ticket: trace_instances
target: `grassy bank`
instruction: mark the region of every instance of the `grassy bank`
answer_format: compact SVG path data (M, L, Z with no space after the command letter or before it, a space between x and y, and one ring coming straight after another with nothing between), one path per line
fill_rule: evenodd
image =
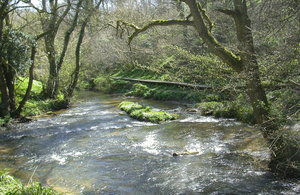
M19 180L9 175L5 172L4 171L0 171L0 194L3 195L58 195L59 193L48 187L45 187L41 185L41 184L37 182L31 183L27 185L22 184Z
M26 103L21 114L21 116L22 116L26 118L34 116L40 115L43 113L49 113L49 114L64 107L65 106L64 104L63 95L59 95L57 99L44 99L43 94L42 96L43 87L42 83L39 81L34 80L33 83L32 89L30 95L30 97ZM16 88L16 97L17 103L21 101L26 91L28 84L28 78L19 78L16 83L15 90ZM8 115L0 119L0 126L2 126L10 122L12 118Z

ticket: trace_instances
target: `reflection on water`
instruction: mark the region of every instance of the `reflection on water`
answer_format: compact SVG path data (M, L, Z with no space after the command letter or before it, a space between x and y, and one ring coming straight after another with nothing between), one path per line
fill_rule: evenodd
M181 113L183 117L179 120L158 124L145 123L134 120L125 115L121 115L117 105L123 98L104 95L99 95L89 92L81 95L81 100L72 108L52 118L41 118L31 123L20 125L8 132L0 132L0 169L9 168L13 175L20 177L26 184L34 171L34 179L51 186L57 190L69 194L228 194L297 194L300 190L298 181L282 181L273 177L264 167L268 157L267 149L260 134L256 130L231 120L219 120L194 114ZM178 104L164 103L137 99L143 104L154 106L155 108L167 110L182 110ZM180 153L190 153L190 155L172 156L173 152Z

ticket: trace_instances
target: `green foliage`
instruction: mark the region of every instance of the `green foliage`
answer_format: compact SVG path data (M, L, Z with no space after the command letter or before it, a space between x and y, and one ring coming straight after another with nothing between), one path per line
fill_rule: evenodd
M2 118L0 118L0 127L5 125L10 122L11 118L9 115L7 115Z
M151 91L148 86L145 85L140 83L135 83L132 88L131 91L130 91L124 95L130 96L145 97L150 96L151 93L148 93Z
M64 100L63 95L59 95L57 98L57 99L36 100L32 99L28 101L24 107L22 114L24 116L34 116L42 114L42 113L54 111L66 108L66 103Z
M96 78L93 81L94 84L96 89L101 91L108 92L108 91L111 87L112 83L111 79L107 77L100 76Z
M129 114L129 116L138 120L144 121L148 121L154 123L158 123L163 122L169 120L173 120L178 118L178 115L165 112L157 111L152 110L151 108L147 106L143 106L137 103L126 101L124 101L119 104L119 108Z
M12 66L15 71L21 73L21 74L26 70L30 63L30 59L28 53L30 49L32 44L34 44L34 40L31 37L24 33L20 31L14 29L8 28L6 28L3 33L2 41L0 44L0 48L1 58L11 66Z
M281 90L276 90L270 91L267 95L269 99L271 110L271 116L270 114L271 119L275 119L276 117L278 125L283 125L292 121L300 121L300 103L299 94L295 93L293 90L285 89L279 89ZM285 116L290 116L288 117Z
M23 185L20 181L7 174L6 172L0 171L0 194L3 195L56 195L60 194L56 192L52 189L48 187L44 187L39 183L35 182L30 184L27 186Z
M108 77L98 76L100 77L94 78L90 85L90 86L94 87L91 89L93 89L108 93L125 93L129 91L132 87L132 83L127 81L117 80L113 80Z
M16 93L18 97L23 97L26 92L28 86L29 78L25 77L27 78L19 77L16 83L15 90L16 88ZM43 84L39 81L33 80L32 88L30 94L32 98L39 99L41 98L41 94L43 90Z

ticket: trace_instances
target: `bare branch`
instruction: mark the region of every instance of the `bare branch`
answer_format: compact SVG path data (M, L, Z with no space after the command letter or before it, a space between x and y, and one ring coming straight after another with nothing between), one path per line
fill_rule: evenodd
M71 8L71 4L70 0L68 0L67 3L67 7L64 11L62 15L59 19L56 24L56 26L60 26L61 22L62 22L69 12Z

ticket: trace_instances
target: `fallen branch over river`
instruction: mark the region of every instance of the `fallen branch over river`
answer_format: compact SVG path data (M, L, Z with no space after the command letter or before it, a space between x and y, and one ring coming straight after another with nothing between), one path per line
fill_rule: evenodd
M157 80L147 80L139 79L127 78L115 77L111 77L112 79L117 80L121 80L137 82L146 83L156 84L173 85L185 87L191 88L202 89L213 89L214 87L206 85L201 85L193 84L178 82L163 81Z
M116 80L120 80L136 82L145 83L156 84L169 85L180 86L189 88L200 89L204 90L207 89L218 89L222 91L225 91L232 88L232 86L229 88L217 86L202 85L194 84L179 82L164 81L158 80L151 80L137 79L131 78L113 77L109 77L112 79ZM296 86L300 87L299 83L294 83L292 84L296 85L294 86L286 84L268 85L264 85L265 88L269 90L277 90L282 88L291 87L296 91L298 92L300 91L296 88L294 87ZM244 86L236 85L238 86L234 86L234 89L243 89L246 87Z

